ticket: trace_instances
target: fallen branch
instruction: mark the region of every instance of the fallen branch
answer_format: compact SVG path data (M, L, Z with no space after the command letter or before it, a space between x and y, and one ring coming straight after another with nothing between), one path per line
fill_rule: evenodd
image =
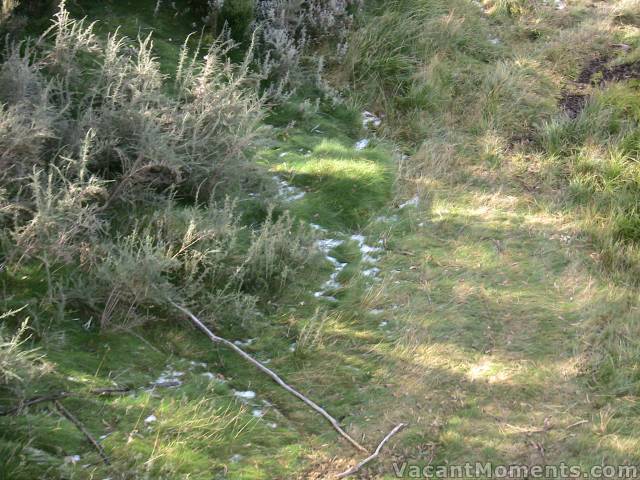
M400 423L392 430L388 433L380 443L372 455L363 460L356 465L350 468L344 472L339 474L336 478L339 479L345 478L354 474L364 467L364 466L378 457L381 451L384 446L390 439L392 437L407 425L403 423Z
M101 445L95 440L81 422L66 409L57 399L52 401L60 413L60 414L76 426L80 431L87 439L98 452L100 456L106 465L109 465L110 463L109 459Z
M58 393L35 397L27 400L14 407L4 411L0 411L0 416L6 416L20 413L25 408L42 403L58 400L70 397L82 397L84 392L67 392L63 391ZM105 388L92 389L87 393L99 396L109 396L124 395L133 392L138 388L143 388L149 390L160 388L169 388L179 386L181 382L175 381L167 381L165 382L154 383L149 387L127 387Z
M195 315L185 308L169 300L171 304L183 313L188 316L195 326L208 336L213 343L221 343L232 349L250 363L274 380L279 385L287 391L302 401L326 419L339 434L356 448L361 451L366 452L366 449L344 431L336 420L321 407L311 400L287 384L274 372L243 351L233 343L212 333L210 329L203 324Z
M30 406L35 405L41 403L53 401L69 397L75 395L69 392L62 392L43 396L36 397L25 401L21 403L17 406L5 411L0 412L0 416L5 416L15 414Z

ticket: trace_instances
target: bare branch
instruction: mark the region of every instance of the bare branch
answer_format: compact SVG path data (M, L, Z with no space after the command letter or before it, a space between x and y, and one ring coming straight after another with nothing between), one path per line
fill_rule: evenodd
M366 452L366 449L344 431L336 420L320 406L287 384L274 372L253 358L241 349L231 342L212 333L210 329L203 324L195 315L185 308L169 300L172 305L189 317L192 322L215 343L221 343L230 348L271 378L279 385L287 391L302 401L325 418L339 434L358 450Z
M109 465L110 463L109 459L101 445L94 439L90 433L78 419L70 412L57 400L53 400L53 401L60 414L76 426L80 431L87 439L98 452L100 456L106 465Z
M403 423L400 423L392 430L388 433L380 443L373 454L368 457L339 475L335 478L340 479L345 478L352 475L356 473L367 464L378 457L382 449L389 439L401 430L407 425Z

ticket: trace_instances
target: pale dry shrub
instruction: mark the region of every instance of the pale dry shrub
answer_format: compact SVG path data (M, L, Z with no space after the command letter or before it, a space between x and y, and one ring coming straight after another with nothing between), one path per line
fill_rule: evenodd
M13 45L6 49L4 60L0 66L0 136L0 184L10 184L15 187L16 181L22 179L31 173L34 166L43 166L46 156L47 144L56 138L56 131L59 115L52 101L54 85L45 81L40 74L38 66L33 63L33 54L27 46Z
M132 326L163 315L170 299L210 313L219 321L256 319L258 302L268 299L291 279L293 274L311 262L312 237L286 214L278 216L271 210L261 222L251 226L240 223L243 213L229 197L257 187L265 176L249 160L252 148L262 140L263 99L258 93L258 80L250 73L251 48L243 64L234 65L225 58L230 44L222 40L213 43L202 61L184 46L171 94L165 77L161 74L150 37L139 39L135 45L114 33L102 45L83 22L70 17L62 4L52 27L31 50L25 43L9 51L0 65L0 96L6 104L0 123L0 144L6 146L0 158L8 173L0 188L1 245L7 268L14 273L27 266L35 266L46 275L50 301L95 313L102 328ZM95 68L81 68L86 52L92 53ZM21 143L11 146L17 133Z
M312 232L301 225L297 225L288 212L276 219L270 209L266 219L258 230L253 232L250 246L243 264L244 273L243 278L244 285L252 290L263 291L277 291L283 288L294 274L298 270L310 261L310 246L312 242Z
M314 0L307 2L296 0L264 0L258 2L255 27L260 36L258 62L259 70L267 82L269 95L277 100L284 98L306 79L309 68L305 69L305 56L312 44L315 48L319 44L331 42L336 44L336 57L342 57L346 51L347 38L354 23L353 13L359 9L362 3L358 0Z
M303 229L294 230L293 221L286 215L275 221L270 215L256 230L243 227L238 220L238 211L235 202L228 201L221 205L211 204L207 209L195 208L180 208L170 203L165 208L139 224L130 234L111 241L105 239L93 248L94 265L86 265L69 290L68 299L100 312L103 305L100 324L103 328L127 326L143 323L166 307L168 299L197 306L219 321L242 319L245 324L258 316L256 305L260 297L266 300L281 288L291 276L314 260L309 253L312 242L310 233Z

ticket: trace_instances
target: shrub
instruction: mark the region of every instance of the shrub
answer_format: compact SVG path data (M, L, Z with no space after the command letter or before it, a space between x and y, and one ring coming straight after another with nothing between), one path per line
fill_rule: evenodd
M242 64L234 65L226 58L230 42L214 41L203 60L183 47L173 85L167 83L154 56L150 36L134 43L113 33L102 44L92 32L92 26L68 16L63 2L50 30L31 47L25 43L9 49L0 67L0 98L6 105L0 113L0 163L5 174L0 181L0 218L3 228L0 245L9 271L45 265L51 302L54 290L70 306L99 315L102 328L127 327L161 316L169 299L209 311L220 321L256 318L258 303L279 291L295 272L312 261L310 233L296 225L287 214L277 215L262 204L266 214L256 225L241 225L242 213L231 197L261 188L267 176L250 161L252 148L261 141L264 110L257 79L249 72L251 52Z
M309 46L313 44L316 51L319 43L335 46L336 57L343 55L346 48L347 38L353 24L353 16L362 4L361 0L315 0L304 2L297 0L239 0L235 1L213 0L192 0L191 6L204 17L205 21L219 33L228 27L231 38L249 45L252 35L256 45L255 64L263 79L268 96L273 100L283 100L306 80L315 67L314 62L309 62L305 57Z

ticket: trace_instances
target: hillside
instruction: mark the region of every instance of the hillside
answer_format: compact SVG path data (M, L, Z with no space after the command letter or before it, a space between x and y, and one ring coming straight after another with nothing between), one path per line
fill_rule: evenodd
M396 425L405 424L353 478L435 478L438 469L454 478L453 465L551 466L541 478L566 478L557 469L564 464L586 478L624 478L619 466L640 466L640 248L640 1L432 0L274 2L77 1L4 3L0 25L6 37L0 67L0 287L0 479L332 479L369 455ZM226 345L213 343L194 325L185 309L327 411L367 453L356 450L323 418ZM496 478L483 470L461 478Z

